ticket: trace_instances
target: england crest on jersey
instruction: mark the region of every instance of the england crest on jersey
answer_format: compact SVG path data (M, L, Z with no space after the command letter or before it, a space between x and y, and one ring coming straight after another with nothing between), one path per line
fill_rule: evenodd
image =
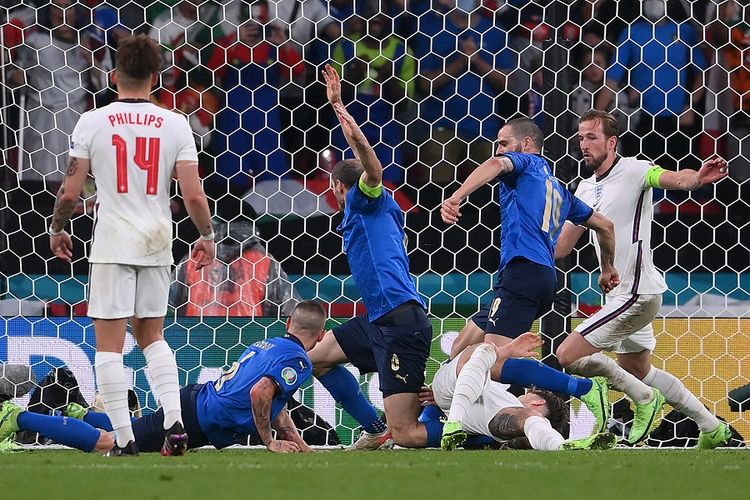
M603 194L604 186L600 184L599 184L595 186L595 198L594 205L598 205L602 198Z

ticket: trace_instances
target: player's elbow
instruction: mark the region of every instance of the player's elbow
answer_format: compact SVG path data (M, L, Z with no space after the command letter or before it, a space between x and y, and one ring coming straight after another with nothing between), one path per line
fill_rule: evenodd
M61 204L66 205L74 205L78 203L80 195L80 192L76 192L75 190L68 190L59 194L59 200Z

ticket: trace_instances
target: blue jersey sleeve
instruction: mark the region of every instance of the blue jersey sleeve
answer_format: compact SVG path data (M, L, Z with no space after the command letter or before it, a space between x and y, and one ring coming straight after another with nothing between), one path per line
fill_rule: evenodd
M504 183L510 185L514 184L518 177L526 171L534 157L524 153L519 153L509 152L498 156L503 156L511 160L513 166L513 170L504 174L499 177L499 180Z
M363 193L360 189L357 182L350 189L347 195L347 208L353 212L364 213L372 213L379 209L384 203L386 197L391 195L383 188L381 195L376 198L372 198Z
M588 205L577 197L575 196L566 189L566 196L570 198L570 208L567 219L577 225L579 225L587 221L593 214L593 209Z
M283 356L269 367L264 375L273 378L277 383L281 391L281 398L290 398L309 377L312 373L312 368L309 361L300 356Z

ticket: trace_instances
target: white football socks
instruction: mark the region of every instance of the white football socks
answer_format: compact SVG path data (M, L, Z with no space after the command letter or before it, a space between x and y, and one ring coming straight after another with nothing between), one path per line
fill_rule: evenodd
M643 404L652 401L653 397L653 392L651 387L628 372L617 364L614 360L599 352L582 358L572 363L568 368L572 372L586 377L597 376L603 376L607 378L611 387L628 395L633 401Z
M143 350L154 391L160 401L164 414L164 428L169 430L176 421L182 424L180 398L180 392L177 367L174 354L166 342L162 340L152 343Z
M486 344L480 344L476 348L469 359L458 374L457 380L447 420L452 421L462 422L468 410L473 403L477 401L481 394L489 372L491 368L496 361L497 355L493 346Z
M129 384L124 379L122 354L110 352L96 352L95 357L95 367L97 386L107 415L112 425L118 447L124 447L131 441L135 441L131 423L128 402L128 392Z
M528 439L533 449L547 451L559 450L565 441L561 434L552 428L551 423L545 418L538 416L531 416L526 419L524 425L524 433Z
M713 432L720 424L719 419L709 411L705 407L685 386L681 381L671 374L667 372L652 366L649 372L643 380L647 384L661 391L665 397L666 401L676 409L693 419L698 425L702 432Z

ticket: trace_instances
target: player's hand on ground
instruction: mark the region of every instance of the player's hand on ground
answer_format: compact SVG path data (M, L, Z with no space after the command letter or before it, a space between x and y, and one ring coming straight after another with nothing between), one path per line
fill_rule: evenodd
M531 332L527 332L514 339L511 343L507 344L508 351L506 351L510 357L538 357L538 353L537 351L544 343L541 337L538 333ZM497 356L500 356L499 351Z
M341 102L336 102L333 106L341 124L344 133L353 143L366 143L366 139L364 135L354 119L346 110L346 109Z
M72 248L73 246L71 236L65 231L57 235L50 235L50 249L55 256L69 263L72 261Z
M430 387L426 386L422 386L418 394L419 399L421 406L426 406L435 405L434 393Z
M609 270L602 272L599 278L599 285L603 292L606 294L610 292L617 286L620 284L620 279L618 271L613 267Z
M191 258L196 264L196 269L201 269L206 266L211 264L215 258L215 242L212 240L208 240L198 239L194 245Z
M285 453L298 452L300 451L299 446L295 443L291 441L279 440L272 440L267 447L269 451L277 453Z
M341 103L341 87L340 78L336 70L329 64L327 64L322 72L323 77L326 83L328 100L333 105L337 103Z
M698 172L698 175L701 185L705 185L714 183L722 179L728 175L728 165L727 161L719 157L715 157L703 163L703 164Z
M458 197L452 197L445 200L444 201L441 206L441 216L444 223L449 224L455 224L462 215L459 209L461 201Z

